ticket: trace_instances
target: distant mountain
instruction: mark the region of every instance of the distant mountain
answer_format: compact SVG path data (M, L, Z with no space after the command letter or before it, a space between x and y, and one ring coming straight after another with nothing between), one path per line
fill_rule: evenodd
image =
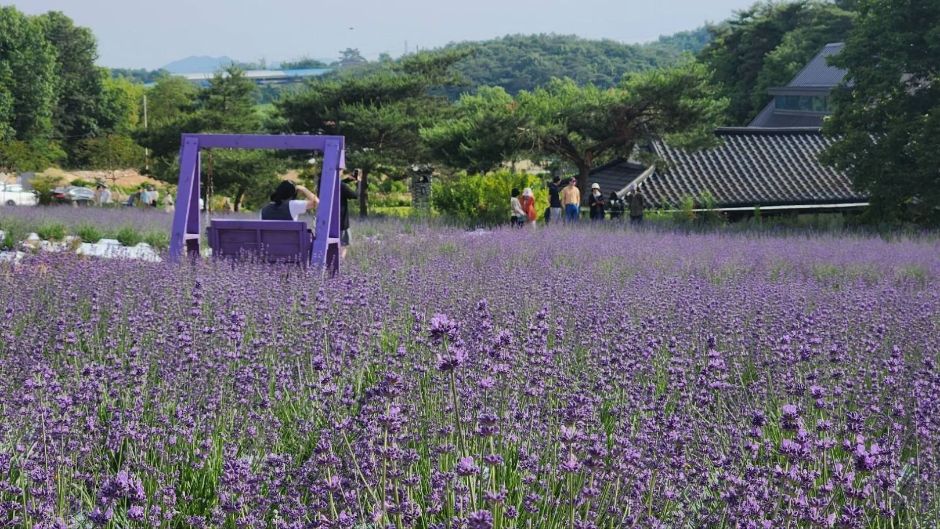
M211 73L237 62L226 56L219 57L199 56L190 56L190 57L172 62L162 67L162 69L174 74L199 73Z
M531 35L510 35L485 41L452 43L432 51L473 49L473 55L457 63L453 68L466 82L465 86L447 89L449 97L457 97L461 92L474 91L480 86L501 86L512 94L546 85L553 77L568 77L581 84L591 83L604 88L617 85L625 74L677 64L688 54L696 54L706 45L710 37L706 27L662 37L656 41L644 44L627 44L611 40L592 40L570 35L545 34ZM370 62L366 64L339 69L323 78L363 76L393 66L396 62L384 63Z

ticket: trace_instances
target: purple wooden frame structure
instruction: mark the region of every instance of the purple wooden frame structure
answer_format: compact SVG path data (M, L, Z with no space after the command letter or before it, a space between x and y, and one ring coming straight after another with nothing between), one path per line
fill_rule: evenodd
M200 240L200 217L199 213L201 150L214 148L243 149L304 150L323 152L322 170L318 195L320 200L317 210L315 229L316 236L311 254L311 265L326 266L336 273L339 265L340 219L340 170L345 167L344 136L298 135L241 135L219 134L182 134L180 161L180 173L175 212L170 237L169 256L172 261L179 262L185 249L189 255L198 256ZM254 222L269 222L259 220Z

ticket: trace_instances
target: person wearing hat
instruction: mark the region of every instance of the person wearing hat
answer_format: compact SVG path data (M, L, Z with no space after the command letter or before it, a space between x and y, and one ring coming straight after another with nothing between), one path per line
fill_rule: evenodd
M590 219L594 221L604 220L605 214L605 208L606 202L598 183L592 183L592 192L589 198L590 215Z
M576 185L576 180L572 178L568 181L568 185L561 191L561 201L565 211L565 217L567 221L571 222L578 221L580 214L580 207L581 199L580 192Z

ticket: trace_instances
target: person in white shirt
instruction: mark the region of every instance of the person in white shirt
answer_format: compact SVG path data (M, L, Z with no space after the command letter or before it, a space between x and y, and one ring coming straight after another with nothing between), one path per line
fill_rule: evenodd
M526 220L526 214L519 199L520 192L517 188L513 188L511 192L510 206L511 208L511 222L513 226L522 226Z
M299 215L318 206L319 201L318 197L304 186L296 185L292 182L285 180L280 183L271 197L271 202L261 210L261 220L298 220ZM297 200L298 195L303 195L305 199Z

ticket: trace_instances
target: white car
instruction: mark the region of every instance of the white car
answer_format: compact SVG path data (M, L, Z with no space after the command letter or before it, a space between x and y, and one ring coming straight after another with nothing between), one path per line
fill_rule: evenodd
M24 189L22 185L18 184L0 184L0 204L7 206L33 206L37 205L37 199L36 194L32 191Z

